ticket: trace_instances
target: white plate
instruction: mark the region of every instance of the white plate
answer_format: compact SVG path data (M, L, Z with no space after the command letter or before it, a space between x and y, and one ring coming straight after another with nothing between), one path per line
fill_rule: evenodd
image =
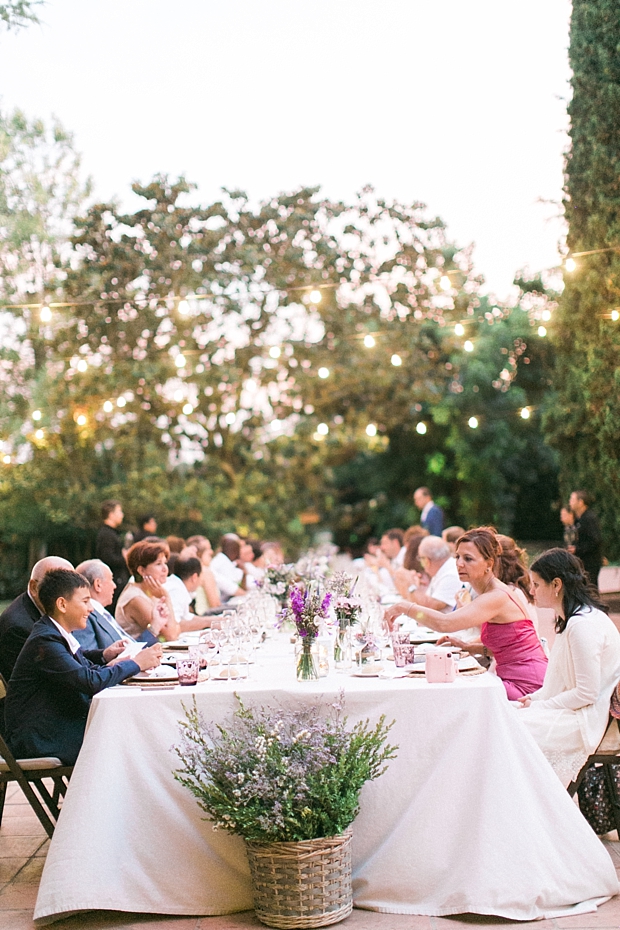
M351 677L366 678L380 677L380 675L384 674L384 666L378 666L366 672L360 671L354 671L351 673Z

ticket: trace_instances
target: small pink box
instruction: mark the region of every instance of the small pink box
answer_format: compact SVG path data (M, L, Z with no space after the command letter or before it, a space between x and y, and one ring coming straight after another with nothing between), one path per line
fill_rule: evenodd
M426 680L430 683L434 683L453 682L458 674L458 656L451 651L438 649L426 652L425 672Z

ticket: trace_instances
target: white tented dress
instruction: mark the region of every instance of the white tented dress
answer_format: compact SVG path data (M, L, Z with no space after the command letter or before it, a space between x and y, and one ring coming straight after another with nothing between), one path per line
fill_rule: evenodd
M584 607L569 619L564 631L556 635L542 689L531 695L532 702L529 707L516 710L565 787L574 779L590 754L594 752L603 737L607 726L611 694L620 677L620 633L606 614L595 608Z

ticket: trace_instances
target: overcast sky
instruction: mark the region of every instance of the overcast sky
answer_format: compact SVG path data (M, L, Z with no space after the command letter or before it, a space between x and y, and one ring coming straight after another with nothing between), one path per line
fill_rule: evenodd
M99 200L116 196L130 206L129 184L161 172L195 181L202 201L217 197L219 187L241 188L257 198L301 185L320 185L328 196L346 199L369 182L385 197L426 203L431 215L441 215L458 244L475 243L475 264L493 293L506 298L516 269L542 270L558 263L557 243L562 234L559 206L538 201L560 201L569 73L567 59L569 0L328 0L49 0L43 12L43 25L0 37L0 105L4 110L20 107L30 116L57 116L74 134Z

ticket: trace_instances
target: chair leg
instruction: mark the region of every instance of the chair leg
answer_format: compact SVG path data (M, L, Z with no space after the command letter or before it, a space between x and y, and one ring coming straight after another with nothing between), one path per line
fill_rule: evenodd
M55 826L36 793L29 782L25 778L17 780L23 792L49 837L52 838L54 832Z
M60 813L57 805L55 801L55 790L53 796L49 791L42 779L37 779L32 782L37 788L40 798L51 814L55 821L58 819Z
M7 789L8 783L4 781L0 786L0 825L1 827L5 803Z

